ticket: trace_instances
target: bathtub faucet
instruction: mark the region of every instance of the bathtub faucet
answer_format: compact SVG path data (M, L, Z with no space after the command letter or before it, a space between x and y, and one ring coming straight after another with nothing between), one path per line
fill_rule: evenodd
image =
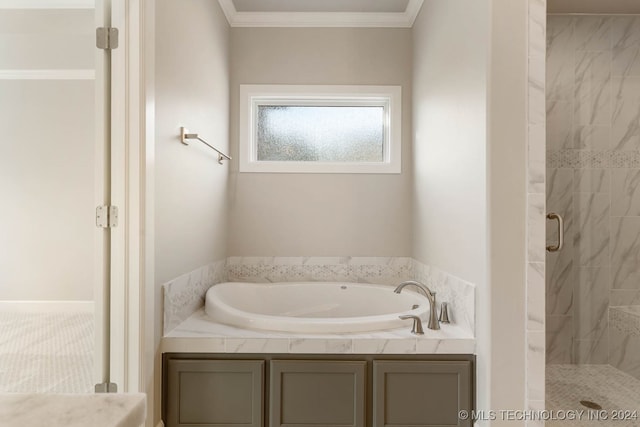
M436 309L436 293L431 291L427 286L417 281L409 280L401 283L395 288L394 293L400 294L404 287L409 286L414 286L426 296L429 301L430 307L430 314L427 328L434 330L440 329L439 322L437 318Z

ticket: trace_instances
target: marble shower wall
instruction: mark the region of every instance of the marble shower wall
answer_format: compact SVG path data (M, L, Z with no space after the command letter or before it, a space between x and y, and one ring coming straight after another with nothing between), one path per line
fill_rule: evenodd
M559 212L565 219L565 250L547 255L546 302L547 363L608 363L608 350L610 335L608 312L610 306L640 305L640 16L576 15L549 15L547 22L547 87L546 96L547 130L547 212ZM556 238L555 224L548 223L547 241L553 242Z
M527 225L526 284L526 308L527 312L526 333L526 390L527 408L531 410L540 410L545 408L545 236L544 230L545 224L545 132L546 126L545 103L545 88L546 84L545 67L546 62L545 53L547 0L528 0L528 107L527 122L528 128L527 145ZM545 424L538 420L527 420L526 426L541 426Z

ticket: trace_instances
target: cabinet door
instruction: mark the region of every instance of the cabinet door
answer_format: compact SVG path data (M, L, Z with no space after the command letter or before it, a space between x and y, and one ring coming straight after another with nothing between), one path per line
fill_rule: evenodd
M264 361L173 360L168 360L167 409L167 427L263 427L263 393Z
M272 361L270 365L270 427L303 427L307 426L340 427L365 427L365 407L366 391L365 387L366 361L283 361Z
M373 427L384 427L419 426L427 427L440 426L471 426L470 420L459 420L458 413L462 410L471 410L472 393L471 374L471 361L443 362L420 361L373 361Z

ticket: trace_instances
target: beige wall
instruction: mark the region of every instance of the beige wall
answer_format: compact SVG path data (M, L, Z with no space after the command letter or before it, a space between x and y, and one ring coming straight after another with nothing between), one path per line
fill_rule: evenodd
M525 356L526 307L525 284L527 213L527 118L528 114L527 77L527 34L528 0L492 0L490 52L489 97L488 119L489 137L487 162L488 172L488 237L489 259L488 292L482 294L478 302L481 306L479 316L486 316L491 323L486 337L478 337L482 347L490 346L490 408L495 409L525 409ZM525 425L524 421L517 423L502 420L493 422L492 426L504 426Z
M33 300L37 301L92 300L94 288L94 239L96 235L94 190L95 142L94 116L95 112L94 80L0 79L0 200L0 300ZM94 19L92 10L6 10L0 10L0 70L82 69L91 74L94 67Z
M161 285L169 280L226 257L229 164L219 165L215 153L201 143L193 142L188 146L181 144L178 137L180 126L185 126L192 132L197 132L206 140L223 151L228 151L229 103L229 26L217 2L209 0L157 0L155 4L155 72L154 77L155 115L154 250L155 280L154 299L154 367L155 383L152 424L156 425L160 419L161 358L158 350L162 333L163 319Z
M490 339L489 335L487 267L487 87L489 15L487 1L443 0L426 0L413 28L414 49L413 108L414 137L413 256L425 264L434 266L476 284L478 352L477 396L479 409L489 409Z
M409 29L285 29L233 28L231 40L231 131L232 156L229 255L241 256L409 256L411 251L411 55L411 33ZM342 84L401 85L403 101L403 173L398 175L337 174L264 174L238 173L238 97L240 84Z
M523 0L487 0L472 2L461 0L426 0L414 27L414 252L414 258L477 284L476 314L478 347L477 402L479 409L523 409L525 404L525 329L525 293L526 159L526 34L527 2ZM503 425L501 419L490 425Z
M197 268L226 257L227 231L227 191L229 164L219 165L215 153L198 141L186 146L179 142L179 128L184 125L192 132L196 132L213 145L224 151L228 150L228 128L229 116L228 25L217 2L206 0L194 0L182 1L162 0L157 2L156 25L157 29L156 50L156 169L155 192L155 278L158 285Z
M483 1L470 3L462 0L426 0L414 26L414 65L413 124L414 146L413 153L414 187L413 256L418 260L475 283L484 279L486 259L485 255L486 235L486 88L487 50L482 47L487 38L486 5Z
M3 201L0 219L0 300L93 300L93 277L95 220L94 189L94 81L62 81L0 80L0 127L4 130L0 147L0 195Z

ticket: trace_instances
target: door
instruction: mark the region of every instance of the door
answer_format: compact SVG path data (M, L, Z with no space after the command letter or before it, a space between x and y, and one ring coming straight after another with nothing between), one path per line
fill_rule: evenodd
M261 427L265 424L263 420L264 400L264 360L179 360L173 359L168 361L167 370L166 422L168 427Z
M110 381L109 357L111 254L120 252L111 243L111 229L96 226L96 207L109 204L111 200L112 161L110 139L111 117L110 52L96 48L96 27L108 25L111 15L111 2L107 0L51 0L11 1L0 1L0 127L3 131L0 142L0 254L0 355L0 392L49 392L92 393L96 384Z
M347 361L275 360L270 362L270 389L269 418L271 427L303 427L307 426L364 427L366 415L366 361Z
M405 427L422 426L426 427L455 426L471 426L471 420L459 418L460 411L472 412L471 362L467 361L373 361L373 427Z

